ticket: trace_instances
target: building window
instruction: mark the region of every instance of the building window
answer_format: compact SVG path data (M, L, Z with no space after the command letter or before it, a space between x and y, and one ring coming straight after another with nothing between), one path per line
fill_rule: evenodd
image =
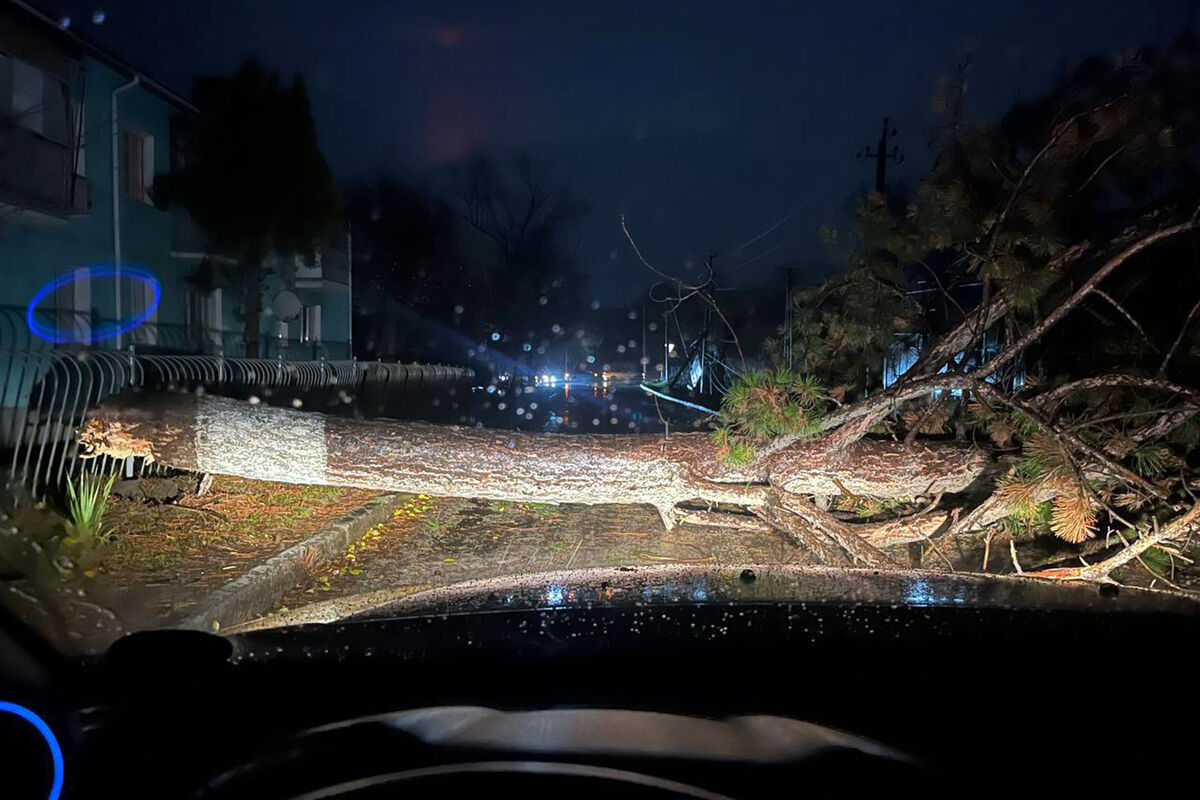
M186 294L185 322L189 337L189 341L193 346L206 352L220 352L222 343L222 290L218 288L206 291L189 287Z
M312 288L319 287L323 276L322 257L322 251L318 250L311 255L311 263L306 263L305 256L298 253L293 255L293 262L294 276L297 286Z
M321 340L321 305L304 306L301 317L300 342L306 344L318 344Z
M133 199L152 204L150 191L152 186L154 174L154 136L128 129L124 134L124 150L125 154L124 173L124 184L126 194Z
M91 290L90 273L85 269L81 268L73 271L74 280L69 282L55 290L56 328L69 338L70 343L85 344L90 341L92 321L91 310Z
M130 289L131 295L130 316L139 316L152 306L158 296L154 288L143 281L133 281ZM159 332L157 323L159 310L155 308L145 321L133 329L131 337L135 344L154 346L158 344Z
M28 130L40 133L43 131L45 82L43 72L20 59L12 58L11 63L11 115L15 124Z
M70 146L73 125L70 93L66 84L54 76L21 59L0 54L0 119L43 136L64 145Z

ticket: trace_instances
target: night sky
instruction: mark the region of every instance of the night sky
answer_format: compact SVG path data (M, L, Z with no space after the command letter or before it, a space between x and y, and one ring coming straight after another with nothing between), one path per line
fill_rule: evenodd
M617 216L624 212L646 255L664 270L686 275L707 252L718 251L730 278L744 285L782 284L781 267L793 265L818 278L828 260L817 230L822 223L842 224L854 196L873 181L872 169L854 154L877 138L881 116L892 115L907 159L894 173L898 180L918 178L930 159L926 142L935 87L970 52L969 111L974 120L993 119L1015 100L1040 92L1063 66L1088 55L1169 40L1188 20L1194 0L974 2L579 2L404 2L381 0L204 0L184 4L155 0L37 2L49 15L71 14L73 27L186 95L194 74L230 73L244 57L254 54L276 70L301 72L308 86L325 154L342 183L389 170L424 183L437 183L449 165L475 154L523 150L551 159L560 178L593 209L579 233L577 259L590 275L595 297L605 304L625 303L651 279L623 242ZM89 22L97 7L107 12L102 27Z

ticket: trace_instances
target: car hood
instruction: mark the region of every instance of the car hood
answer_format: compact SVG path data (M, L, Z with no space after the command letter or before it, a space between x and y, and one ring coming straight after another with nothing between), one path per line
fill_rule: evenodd
M1044 610L1200 613L1200 601L1180 594L1088 583L977 574L776 565L711 566L670 564L536 573L465 582L411 594L388 590L332 600L241 626L243 630L299 625L415 616L581 608L713 604L786 604L943 607Z

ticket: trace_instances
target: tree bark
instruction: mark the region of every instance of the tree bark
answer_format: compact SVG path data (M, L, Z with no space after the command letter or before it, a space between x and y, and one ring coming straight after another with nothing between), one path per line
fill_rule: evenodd
M440 495L557 503L642 503L657 506L669 527L677 504L685 500L762 507L772 486L791 495L833 495L848 491L858 495L894 498L963 490L989 467L988 457L980 450L944 441L909 448L895 441L861 440L831 453L819 440L794 444L747 468L724 465L716 446L704 432L663 435L576 435L516 432L386 420L355 420L204 395L181 394L152 396L124 395L92 412L79 437L88 455L143 456L176 468L282 482L333 485Z

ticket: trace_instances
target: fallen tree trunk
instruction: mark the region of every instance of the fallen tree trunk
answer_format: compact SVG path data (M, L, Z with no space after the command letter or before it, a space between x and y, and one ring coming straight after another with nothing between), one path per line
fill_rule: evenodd
M686 501L762 506L772 485L792 495L835 495L846 491L857 495L892 498L961 491L988 468L988 456L976 449L947 442L908 447L893 441L861 440L831 453L819 441L796 443L748 467L723 465L718 448L704 432L663 435L577 435L515 432L386 420L356 420L249 403L221 397L181 394L152 397L133 395L120 396L91 414L79 436L88 455L142 456L177 468L265 480L483 498L556 503L645 503L658 507L669 527L675 521L675 504Z

